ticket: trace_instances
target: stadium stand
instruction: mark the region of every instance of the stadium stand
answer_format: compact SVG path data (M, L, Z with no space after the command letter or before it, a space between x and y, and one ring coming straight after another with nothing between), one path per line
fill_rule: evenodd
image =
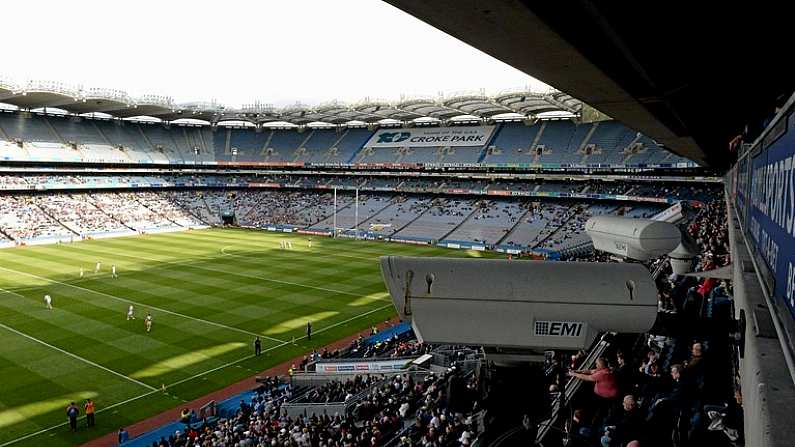
M720 223L721 183L673 168L693 168L693 164L668 152L652 140L615 121L581 122L567 119L496 123L488 141L478 146L366 146L378 130L358 127L282 128L187 125L21 112L0 113L0 158L11 163L0 175L0 247L79 240L229 225L258 229L496 251L548 260L616 262L616 257L594 251L583 228L588 218L605 214L647 219L674 205L685 203L699 211L682 224L702 248L697 271L729 264L725 223ZM542 392L531 399L549 420L538 436L550 445L625 445L633 439L651 443L674 434L695 444L723 445L737 422L727 418L729 429L719 435L709 428L708 408L731 413L731 350L726 341L732 285L674 275L670 264L663 258L644 263L656 280L659 292L658 320L653 329L637 336L605 334L585 352L556 350L540 374L535 370L518 381L503 377L504 367L484 361L487 352L479 347L420 343L407 322L341 348L309 352L290 376L260 378L260 386L194 411L189 423L174 421L125 443L124 447L220 445L329 446L468 446L479 438L489 441L490 429L513 433L499 422L515 408L499 395L527 396L528 383ZM566 371L605 369L618 378L623 406L595 402L586 379ZM617 169L599 177L582 167ZM385 369L366 373L356 371L372 364ZM500 390L499 383L512 383L510 391ZM14 160L37 165L13 165ZM573 390L565 400L561 390Z
M21 160L47 162L206 164L221 162L252 162L337 164L360 163L465 164L595 164L604 163L616 166L659 163L692 165L662 149L650 138L635 134L619 123L611 121L575 125L570 120L538 122L530 126L520 123L499 123L491 142L485 146L387 147L363 147L374 133L366 128L299 129L263 129L190 126L72 117L23 112L0 112L0 158L7 160Z
M591 353L558 351L549 356L540 379L550 406L555 409L564 389L577 389L567 403L570 412L553 411L548 423L557 430L540 430L539 439L550 445L627 445L634 440L644 445L666 445L657 442L675 435L677 443L689 445L729 445L730 439L739 439L737 402L733 395L732 359L726 335L731 297L730 287L714 280L674 275L664 257L650 263L660 291L658 321L648 334L616 336L608 342L600 341ZM202 420L183 431L163 433L168 445L178 446L199 440L203 442L259 442L268 445L425 445L468 446L490 428L483 410L490 407L488 396L479 384L489 367L481 364L480 377L464 368L467 348L422 345L405 338L406 329L396 329L376 340L376 336L356 339L344 352L312 352L301 365L302 371L315 362L331 359L413 356L430 352L444 371L439 377L431 373L419 379L411 373L399 372L392 376L353 375L326 378L317 385L311 385L312 376L276 379L268 377L253 394L249 393L232 412ZM730 262L726 223L719 218L724 206L720 200L713 200L703 206L684 226L702 248L697 270L709 270ZM599 389L581 386L590 374L608 375L613 386ZM612 207L597 205L582 207L584 215L610 212ZM331 415L322 411L338 402L345 412ZM725 415L719 430L707 414ZM477 215L489 213L493 203L484 203ZM302 417L288 415L298 407L307 413ZM533 212L544 213L543 206L533 205ZM558 210L558 214L570 212L577 206ZM451 358L443 352L458 352ZM124 447L137 446L133 440ZM139 438L148 443L147 434Z
M346 236L408 240L430 243L440 241L444 244L480 244L487 248L499 247L561 251L586 240L582 228L587 217L605 213L647 218L666 206L658 198L665 197L673 203L678 200L710 200L716 197L715 189L666 183L600 182L592 181L566 182L554 180L506 181L465 180L454 177L437 178L321 175L250 174L244 175L161 173L143 174L1 174L0 189L10 191L12 195L5 198L7 207L26 203L25 212L11 213L25 218L6 218L0 227L21 243L43 242L49 239L80 238L180 229L222 224L225 215L241 226L260 228L282 226L330 234L334 231L334 196L330 188L348 188L337 193L336 226ZM471 196L508 190L538 197L530 201L522 196L514 200ZM626 195L637 196L640 203L622 204L621 200L633 202ZM362 189L357 206L352 189ZM92 223L82 222L81 215L93 215ZM252 189L250 185L273 185L264 189ZM566 197L574 193L581 194L577 199ZM50 191L31 195L32 190Z

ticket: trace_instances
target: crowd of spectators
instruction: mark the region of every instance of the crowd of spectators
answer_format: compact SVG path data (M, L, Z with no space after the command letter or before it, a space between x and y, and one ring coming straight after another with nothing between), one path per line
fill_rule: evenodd
M344 357L369 358L375 357L382 358L394 358L412 356L418 356L427 353L431 347L416 340L410 340L396 336L385 341L381 341L373 343L368 343L362 336L353 341L345 353Z
M195 423L153 443L153 447L257 447L261 446L290 447L381 447L394 438L400 446L469 446L474 438L474 429L470 419L464 415L473 409L476 396L473 383L466 384L469 392L452 407L446 391L451 380L460 377L455 370L439 375L431 374L416 378L409 374L402 374L383 380L358 402L349 414L311 415L292 418L281 411L282 405L290 400L293 392L290 386L281 384L275 379L269 379L257 391L251 402L242 401L234 416L221 419L212 424Z
M93 234L115 232L130 230L122 222L111 217L88 200L88 196L84 194L58 194L56 195L44 195L32 196L31 200L47 213L57 219L60 224L83 236L89 236Z
M11 238L21 241L33 238L82 236L104 232L151 231L169 227L221 224L223 216L232 216L236 224L258 228L284 224L307 228L330 219L334 211L334 196L330 191L318 192L310 188L330 186L340 178L355 184L382 182L405 186L426 185L430 187L485 188L485 179L444 179L430 180L419 178L303 175L152 175L56 175L0 176L0 187L21 180L29 185L36 182L113 182L117 181L144 182L227 182L250 181L287 183L309 189L156 190L104 193L93 190L57 197L51 194L6 197L2 204L8 211L0 226ZM370 224L392 224L385 233L393 234L422 213L422 218L397 234L433 240L457 228L471 215L471 223L454 234L458 239L491 245L499 241L525 249L543 249L558 251L581 245L585 238L582 226L591 215L604 212L603 206L576 202L561 203L550 200L535 203L527 213L507 201L483 200L438 196L434 198L397 197L388 211L375 216ZM719 194L715 188L664 184L653 186L645 184L624 184L631 193L672 195L677 197L707 199ZM504 181L493 183L488 187L558 188L563 182L533 180L529 181ZM351 207L354 199L351 192L338 192L337 211ZM569 186L579 191L588 191L606 187L604 183L593 181ZM618 192L623 187L619 183L607 192ZM510 231L528 225L530 231ZM362 194L359 200L366 201L370 196Z
M657 281L660 305L657 322L646 336L641 348L626 353L619 351L599 360L594 371L572 371L571 376L594 384L594 397L573 403L573 416L567 425L568 434L575 442L570 445L636 446L675 445L680 446L717 445L739 439L741 397L733 374L731 346L727 342L731 327L731 287L729 282L708 277L702 278L674 274L663 258L649 265L653 269L661 266ZM730 263L725 207L723 201L716 200L704 204L685 229L701 249L695 264L695 272L709 271ZM721 424L708 428L716 414L722 419Z
M27 195L0 195L0 230L16 241L22 243L38 239L56 238L60 241L73 240L105 233L140 231L156 228L202 225L202 221L174 201L170 193L164 192L112 193L101 193L49 194Z
M17 241L24 241L39 238L66 238L75 237L74 233L62 225L40 208L36 204L31 196L23 195L14 196L2 195L0 199L0 228L6 234Z
M342 380L336 380L330 381L318 387L313 388L298 398L295 402L329 403L336 402L346 402L355 396L373 385L384 378L382 377L363 375L358 375L353 378Z

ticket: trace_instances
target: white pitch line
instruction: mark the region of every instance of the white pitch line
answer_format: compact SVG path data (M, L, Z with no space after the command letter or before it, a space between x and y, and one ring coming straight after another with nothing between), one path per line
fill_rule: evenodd
M89 360L70 352L57 347L37 338L19 331L0 322L0 327L6 330L59 352L87 364L105 371L153 391L156 391L157 389L147 384L115 371Z
M215 322L191 316L161 308L103 292L60 281L55 280L29 273L15 270L4 267L0 267L0 269L14 273L21 274L35 278L85 291L105 296L118 301L124 302L130 304L134 304L146 308L154 309L160 312L207 324L218 327L253 336L258 336L277 342L282 343L286 341L275 338Z
M316 286L309 285L287 281L274 279L255 275L233 272L206 267L183 261L172 261L160 260L148 257L118 253L105 250L105 252L115 256L119 256L156 262L163 264L184 265L198 269L235 276L288 285L346 295L348 296L361 297L362 293L356 293ZM217 260L217 257L201 256L194 256L193 259L198 259ZM221 248L222 255L233 256L240 256L238 255L227 255L223 250L228 247ZM383 298L376 298L385 302L387 300ZM81 248L74 247L69 247L78 250Z
M283 251L275 249L275 241L274 243L274 249L267 252L275 251L279 254L299 255L305 253L313 253L330 257L342 257L370 261L378 261L378 255L372 257L358 256L333 252L325 252L333 250L328 247L313 251L311 248L304 251L300 250L293 251L287 250ZM220 242L224 241L229 243L238 242L245 245L250 245L251 241L249 239L234 237L230 237L223 234L214 233L204 237L212 239L216 242ZM185 236L185 239L196 240L189 234L182 232L179 236ZM270 236L279 237L279 234L262 233ZM241 255L231 255L234 256L246 257ZM257 250L257 252L263 251L265 250Z
M319 253L308 251L292 252L287 250L283 253L288 253L292 255L298 255L302 254L315 253L320 256L329 257L339 257L363 260L378 262L379 258L377 257L365 257L349 255L334 253ZM226 246L221 249L221 253L226 256L229 256L245 258L256 258L253 256L249 256L237 254L229 253L224 251L229 248L234 248L234 246ZM253 253L261 253L266 254L270 252L265 250L254 250L248 252Z
M173 387L219 370L245 361L254 358L256 355L250 355L242 358L178 381L168 385L166 385L166 389ZM39 435L67 425L68 421L23 436L13 440L0 444L0 447L6 447L16 443ZM314 333L320 333L362 317L366 316L384 309L392 305L388 304L383 306L336 323L318 330ZM96 411L96 413L101 413L154 394L160 390L154 389L154 390L132 398L102 408ZM289 342L283 342L282 344L263 350L263 352L267 352L278 349L290 344ZM300 340L308 337L305 335L295 340ZM84 419L84 416L79 419Z

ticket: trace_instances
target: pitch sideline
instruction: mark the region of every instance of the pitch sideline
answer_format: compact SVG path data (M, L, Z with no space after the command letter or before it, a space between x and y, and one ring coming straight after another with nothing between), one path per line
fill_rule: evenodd
M164 388L167 389L195 379L211 373L245 361L256 356L250 355L231 362L170 384ZM321 333L347 323L354 320L388 308L392 304L388 304L366 312L317 330L315 334ZM67 425L68 421L23 436L13 440L0 444L0 447L6 447L25 440ZM96 411L96 413L101 413L135 401L151 395L162 390L154 389L154 390L132 398L102 408ZM292 343L289 342L283 342L282 344L265 349L261 352L269 352L283 347ZM295 340L301 340L308 337L305 335ZM84 415L81 419L85 419Z

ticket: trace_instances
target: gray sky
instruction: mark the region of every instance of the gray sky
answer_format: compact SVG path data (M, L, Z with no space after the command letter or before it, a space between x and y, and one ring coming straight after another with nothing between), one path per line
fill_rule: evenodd
M402 95L427 95L484 89L490 94L507 89L529 86L539 90L547 87L534 79L379 0L228 0L220 1L146 0L124 1L3 0L2 5L4 43L0 75L15 80L52 80L92 87L123 89L134 96L148 93L172 96L178 102L215 100L234 107L255 100L282 106L299 102L312 105L336 99L352 103L368 97L395 101Z

